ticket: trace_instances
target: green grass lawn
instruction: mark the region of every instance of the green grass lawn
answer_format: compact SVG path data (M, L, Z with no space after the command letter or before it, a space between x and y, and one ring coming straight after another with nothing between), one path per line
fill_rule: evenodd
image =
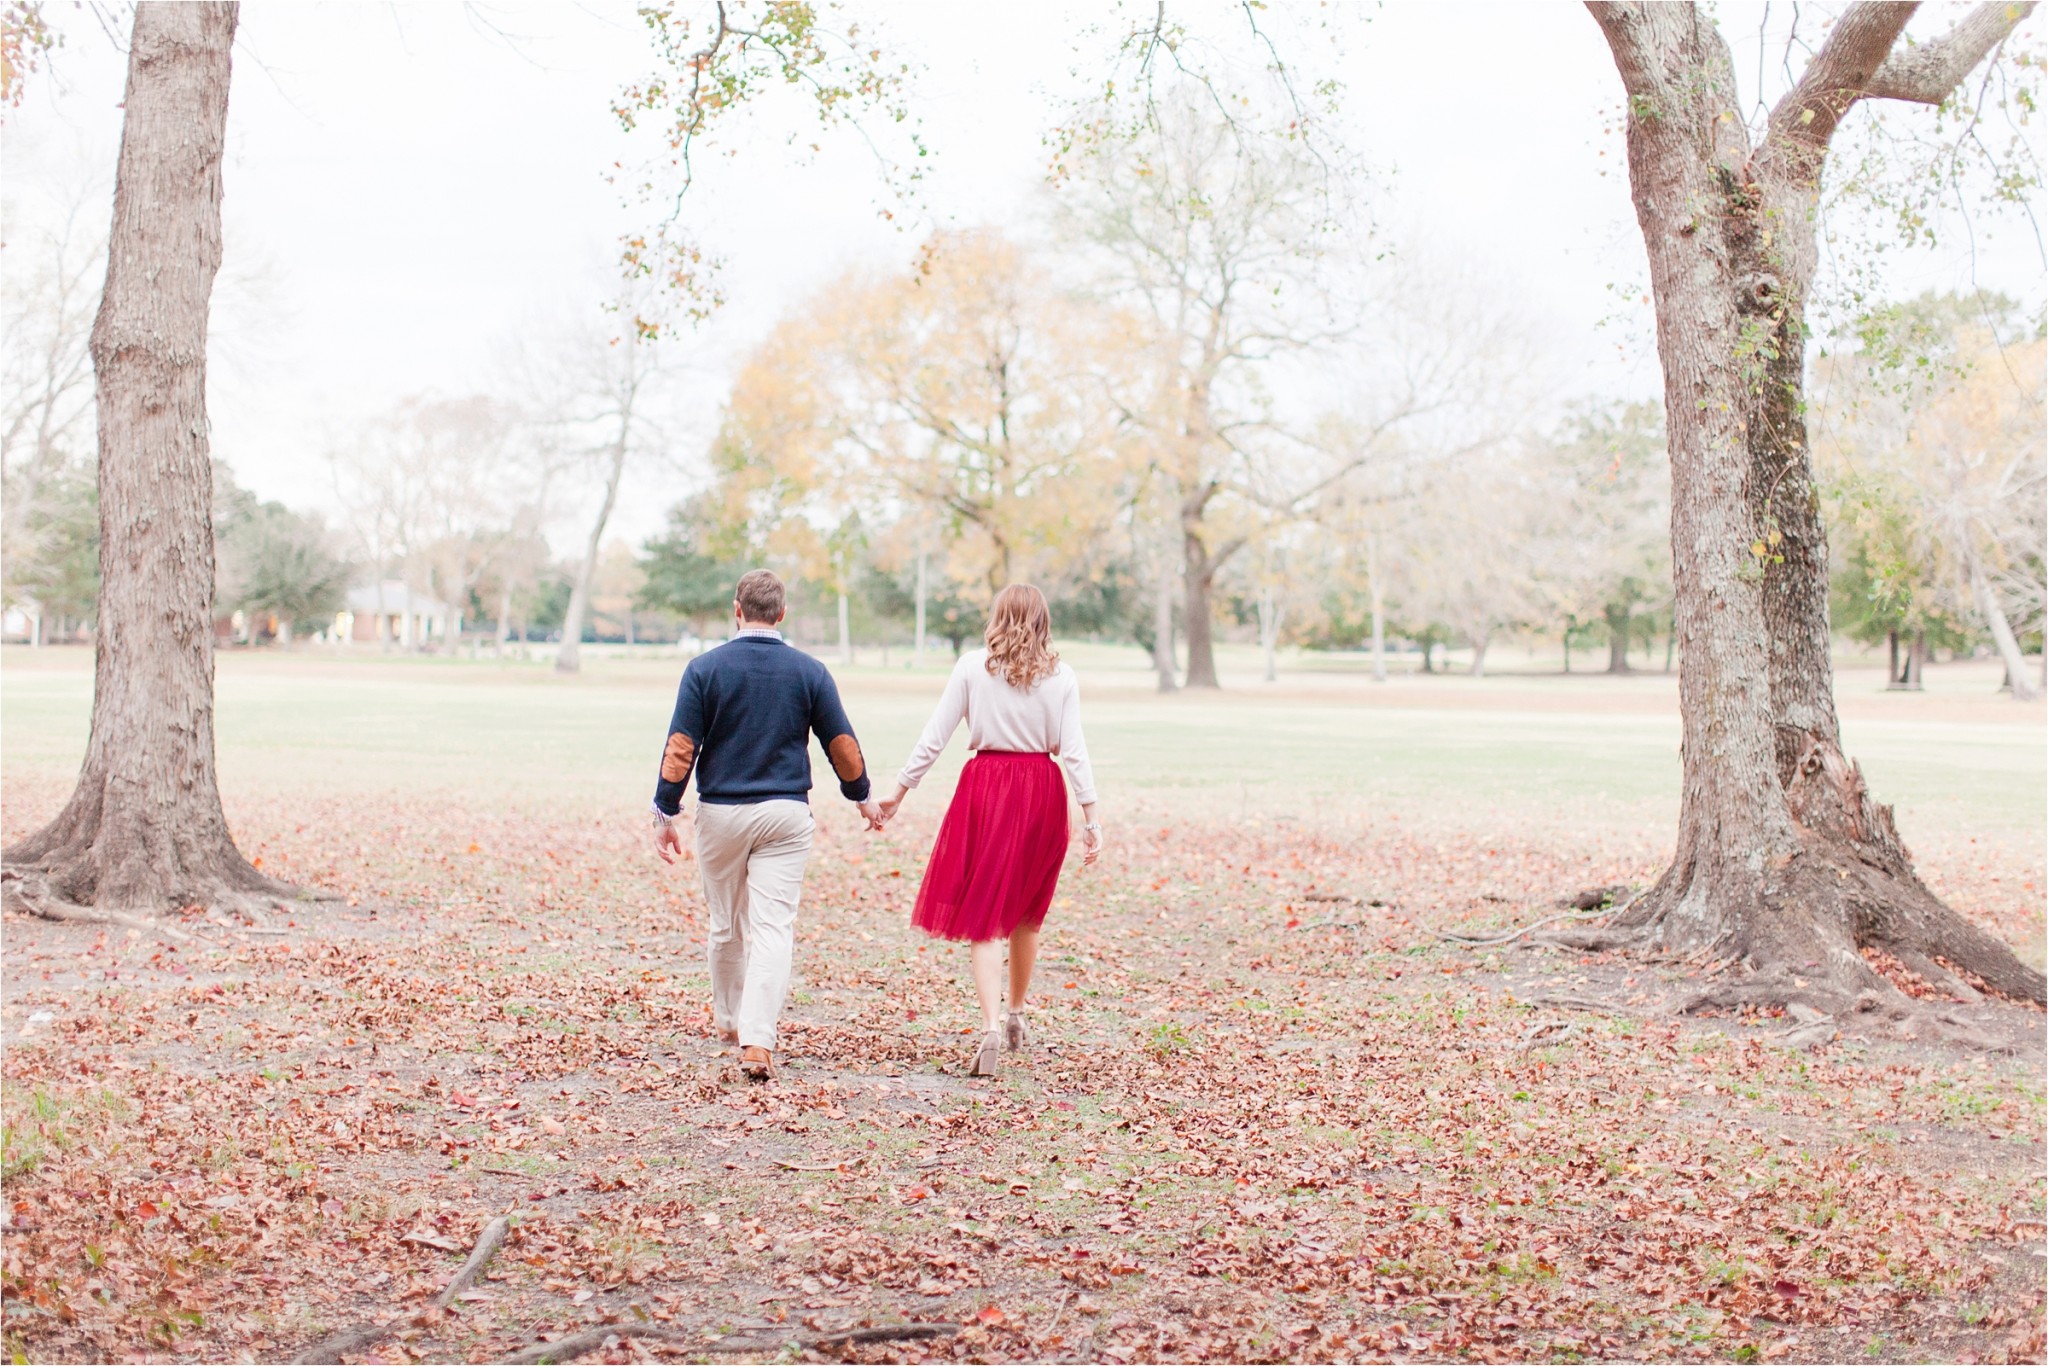
M1464 826L1494 822L1663 828L1675 817L1679 772L1674 683L1666 677L1399 678L1379 689L1357 677L1302 670L1266 685L1244 664L1224 693L1156 696L1137 652L1084 646L1073 652L1087 688L1086 723L1107 810L1343 815L1387 811ZM650 791L680 659L592 659L584 677L558 680L545 664L303 652L293 656L229 652L219 658L218 719L223 783L272 790L444 792L458 799L526 811L563 798L636 808ZM2048 767L2039 712L1996 702L1961 710L1939 694L1899 701L1904 715L1861 716L1845 682L1846 739L1883 799L1896 803L1907 836L1976 834L1999 842L2036 843L2048 813ZM88 732L91 678L86 650L7 651L0 679L1 750L9 776L61 780L76 766ZM875 773L890 776L906 754L944 678L938 661L917 672L868 664L839 670L848 705ZM946 783L964 757L957 741L937 777Z

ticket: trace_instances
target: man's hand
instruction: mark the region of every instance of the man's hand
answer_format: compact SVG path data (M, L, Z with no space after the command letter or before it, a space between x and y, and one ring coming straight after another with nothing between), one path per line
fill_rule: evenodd
M858 809L865 820L870 831L879 831L883 829L887 819L882 806L871 799L858 804Z
M687 823L687 817L680 813L669 821L657 823L653 831L655 849L659 857L666 863L674 864L678 855L688 857L687 850L682 840L680 827Z
M894 817L908 793L908 789L899 785L892 797L879 803L881 818L885 823Z

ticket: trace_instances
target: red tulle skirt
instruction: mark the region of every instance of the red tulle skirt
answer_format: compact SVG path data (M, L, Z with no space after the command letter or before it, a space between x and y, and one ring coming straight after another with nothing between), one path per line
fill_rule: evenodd
M1067 790L1058 764L1048 754L981 751L968 760L943 820L920 888L911 923L935 937L976 942L1005 938L1021 926L1040 925L1051 902L1069 842Z

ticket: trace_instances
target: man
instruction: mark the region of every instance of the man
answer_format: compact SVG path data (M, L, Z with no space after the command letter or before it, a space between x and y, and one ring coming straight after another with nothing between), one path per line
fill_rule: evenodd
M709 914L708 939L714 1018L722 1043L740 1045L742 1073L763 1081L772 1074L777 1022L787 994L796 918L813 831L808 733L818 736L847 799L857 803L871 830L883 825L861 754L831 676L821 663L785 643L778 628L785 611L785 585L769 570L752 570L737 583L734 607L737 631L733 639L695 658L684 673L661 761L653 808L655 850L666 863L682 851L680 799L693 770L697 780L696 853Z

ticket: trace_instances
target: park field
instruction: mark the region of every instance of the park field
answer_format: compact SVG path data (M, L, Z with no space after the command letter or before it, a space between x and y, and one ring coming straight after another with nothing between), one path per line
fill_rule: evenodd
M1528 924L1578 889L1654 879L1677 812L1675 679L1528 672L1370 680L1359 660L1290 658L1267 684L1250 652L1226 651L1224 693L1159 697L1137 651L1076 645L1109 850L1094 870L1071 862L1049 922L1034 1045L992 1080L962 1076L973 1014L963 955L907 928L920 867L962 753L955 749L886 833L870 837L825 781L779 1078L748 1087L712 1042L694 870L653 860L643 820L681 657L597 655L571 680L534 661L401 659L372 652L225 653L218 664L222 792L239 843L271 873L334 894L253 926L194 911L170 922L178 938L9 915L4 923L4 1351L15 1360L286 1360L341 1329L370 1324L348 1360L542 1360L567 1336L594 1359L1320 1359L2041 1360L2048 1263L2043 1014L1997 1004L1999 1052L1842 1026L1820 1042L1772 1016L1682 1017L1694 967L1437 938ZM1884 693L1881 670L1846 660L1839 687L1845 737L1936 890L2041 965L2048 760L2043 711L2002 700L1986 665L1935 667L1925 694ZM84 751L91 695L88 651L9 649L0 659L0 829L12 840L55 814ZM939 692L945 665L867 655L836 672L873 769L891 775ZM438 1303L480 1230L506 1214L510 1236L471 1288Z

